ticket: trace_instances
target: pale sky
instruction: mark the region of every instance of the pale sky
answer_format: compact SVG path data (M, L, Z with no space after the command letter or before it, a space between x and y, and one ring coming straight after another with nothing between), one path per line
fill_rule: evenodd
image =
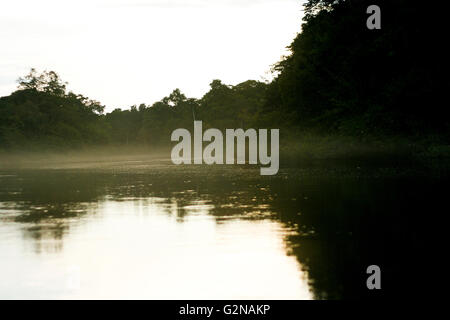
M269 67L289 52L285 49L300 30L303 0L95 0L1 0L0 5L0 96L8 95L17 88L17 78L26 74L32 66L39 71L52 70L58 72L63 80L69 82L68 89L106 104L108 112L117 107L126 109L133 105L142 103L151 104L169 94L173 89L178 88L189 97L200 97L207 91L212 80L219 79L228 84L236 84L249 79L260 80L270 78Z

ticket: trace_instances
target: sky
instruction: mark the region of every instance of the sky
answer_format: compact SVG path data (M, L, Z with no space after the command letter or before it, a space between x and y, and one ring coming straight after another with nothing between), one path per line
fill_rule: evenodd
M65 0L2 0L0 4L0 96L8 95L16 89L18 77L26 75L33 66L39 71L55 70L68 85L68 89L99 101L106 106L107 112L117 108L127 109L132 105L151 104L170 94L173 89L178 88L187 96L199 98L208 91L212 79L220 79L224 83L234 85L250 79L264 81L271 78L270 67L288 53L287 47L300 30L303 0Z

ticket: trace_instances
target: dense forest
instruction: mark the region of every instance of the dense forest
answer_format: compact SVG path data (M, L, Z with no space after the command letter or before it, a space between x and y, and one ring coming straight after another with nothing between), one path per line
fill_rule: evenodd
M82 95L67 92L65 84L54 71L39 73L32 69L29 75L19 79L18 90L9 96L0 98L0 149L7 150L15 149L38 150L49 148L63 149L99 145L124 145L159 146L170 145L170 133L178 127L192 128L194 119L203 121L204 127L229 128L281 128L281 144L308 136L352 137L356 141L388 141L395 138L413 144L448 146L450 127L443 102L450 88L448 54L438 33L439 9L412 0L376 1L382 12L382 29L370 31L366 26L367 8L374 1L350 0L310 0L304 6L305 14L297 36L289 47L291 53L273 66L274 79L269 83L251 80L235 85L227 85L218 80L212 81L208 92L198 99L187 97L177 88L169 96L151 105L141 104L126 110L117 109L105 114L103 105Z

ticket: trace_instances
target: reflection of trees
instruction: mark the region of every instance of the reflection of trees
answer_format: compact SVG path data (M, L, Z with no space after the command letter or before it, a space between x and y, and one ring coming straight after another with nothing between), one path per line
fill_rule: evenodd
M230 217L250 219L257 219L272 215L268 203L272 198L266 182L262 182L257 171L233 166L220 168L204 167L199 171L197 167L190 168L182 167L173 167L169 170L117 170L113 172L109 170L27 170L2 180L0 188L0 201L14 204L14 209L19 214L14 216L14 221L24 224L25 237L39 241L46 239L62 240L74 220L96 210L92 207L105 198L116 200L144 199L155 198L161 199L157 206L170 215L176 216L178 222L182 222L190 214L195 214L196 206L202 207L206 206L208 213L214 215L219 222Z
M403 260L412 259L421 248L413 231L422 221L420 212L426 212L428 198L438 202L445 187L441 188L425 183L383 176L366 176L360 172L342 172L338 170L314 169L296 170L273 177L261 177L258 170L250 170L246 167L202 167L194 166L174 167L169 169L121 171L95 170L27 171L2 181L0 188L0 203L15 203L14 209L21 213L12 219L23 224L24 236L34 240L37 252L61 250L64 237L78 218L95 211L96 203L106 198L117 201L126 200L144 201L141 205L153 204L181 223L200 208L216 218L217 224L229 219L277 219L288 229L296 232L287 232L285 238L287 252L296 256L301 265L307 272L316 298L354 298L374 295L365 288L365 268L371 264L379 264L385 272L385 279L394 278L399 270L404 270ZM47 239L54 239L53 247L49 248Z
M14 203L7 208L18 213L11 218L16 222L23 224L24 237L33 239L35 243L36 252L47 251L58 251L62 249L62 240L65 233L69 230L72 219L86 214L91 209L100 193L99 185L94 177L87 175L79 175L73 172L31 171L24 171L2 180L2 185L0 189L0 202ZM48 242L49 239L57 241Z
M67 224L62 223L54 222L47 224L41 225L37 225L29 226L24 228L25 231L24 236L33 240L34 249L36 253L49 252L60 252L63 248L63 234L68 228ZM45 241L49 239L52 241Z
M304 174L297 177L290 175L290 179L275 181L271 186L271 192L277 195L271 204L282 222L298 225L298 235L288 236L288 240L298 260L308 273L316 298L343 299L380 298L397 298L415 294L419 288L426 288L427 274L418 280L416 270L426 270L429 261L421 257L426 250L423 243L419 239L429 223L424 216L425 212L434 213L432 209L439 207L438 203L443 204L445 185L444 180L404 176L392 171L382 172L386 169L363 172L356 170L350 172L324 169L320 176L306 170ZM383 269L383 291L369 291L366 287L366 268L372 264L377 264Z

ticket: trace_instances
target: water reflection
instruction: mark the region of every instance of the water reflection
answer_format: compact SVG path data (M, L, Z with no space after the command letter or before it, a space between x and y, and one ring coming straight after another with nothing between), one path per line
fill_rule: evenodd
M1 192L0 253L2 263L0 267L0 297L5 298L70 298L231 299L311 299L312 295L306 274L295 257L288 254L286 235L296 231L274 218L269 206L255 201L256 194L249 195L247 190L231 190L223 195L200 183L192 188L198 181L184 180L180 183L168 180L163 171L156 174L135 174L125 173L113 175L103 172L57 171L26 171L2 180ZM79 270L80 286L74 289L67 285L70 268Z
M371 264L380 264L384 272L385 293L395 295L406 284L397 277L410 259L423 249L418 236L421 228L426 228L428 221L421 218L423 213L443 201L448 179L441 176L411 174L384 168L376 170L311 168L282 170L276 177L260 177L258 168L238 167L176 167L168 165L116 164L94 167L10 171L0 173L0 298L66 298L247 299L330 299L374 297L365 287L365 268ZM72 270L79 270L79 286L68 285L74 278Z

